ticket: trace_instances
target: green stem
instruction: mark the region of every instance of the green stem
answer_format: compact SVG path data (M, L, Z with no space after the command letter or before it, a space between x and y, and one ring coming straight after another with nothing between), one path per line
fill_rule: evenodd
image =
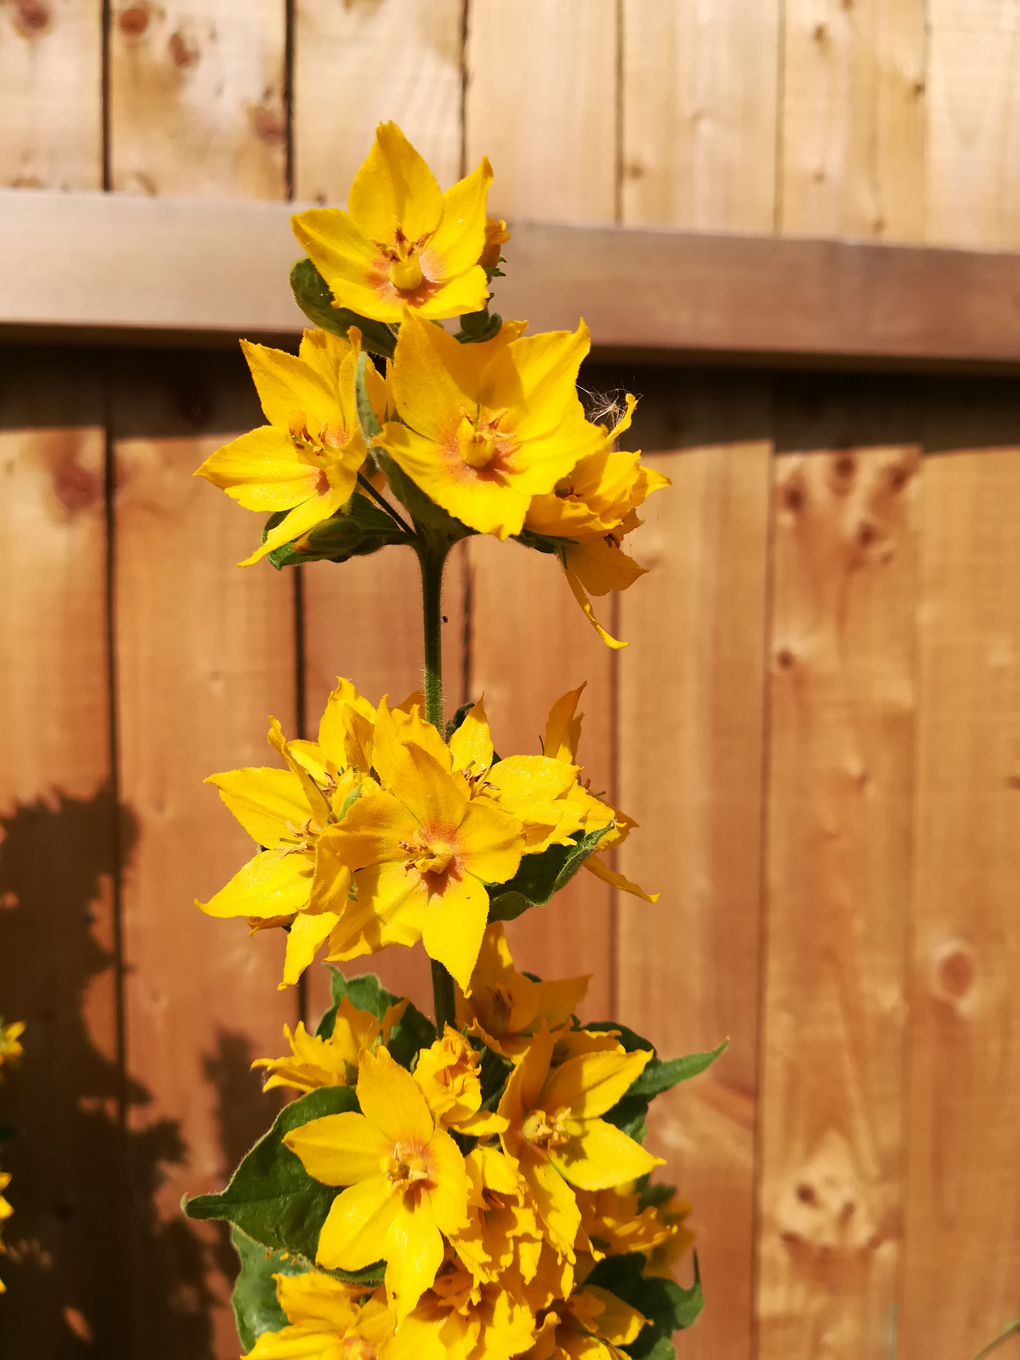
M442 626L441 599L443 574L448 547L439 547L420 539L418 552L422 578L425 661L425 718L444 736L442 677ZM432 959L431 964L436 1028L441 1037L446 1023L456 1026L456 1011L453 979L442 964Z

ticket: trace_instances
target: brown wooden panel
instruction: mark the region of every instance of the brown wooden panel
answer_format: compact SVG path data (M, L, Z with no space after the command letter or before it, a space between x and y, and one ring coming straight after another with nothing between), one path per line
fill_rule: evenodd
M623 220L629 224L688 227L699 230L770 232L774 227L775 209L780 6L777 0L717 0L707 9L696 0L623 0L622 59L622 196Z
M378 122L394 120L427 161L444 189L459 177L461 162L462 39L463 0L376 0L370 4L339 4L334 0L298 0L294 8L293 142L294 148L294 190L296 197L344 205L353 176L369 151Z
M549 709L563 693L588 681L579 710L585 714L578 757L593 791L613 793L613 658L572 598L563 573L554 558L485 536L469 539L471 582L469 697L483 698L498 752L539 754ZM586 1020L612 1017L612 890L583 870L547 907L530 911L507 926L507 936L518 967L548 978L593 974L587 999L578 1012Z
M75 1329L87 1332L104 1355L123 1356L122 1296L108 1262L123 1259L119 1055L116 994L114 897L116 816L110 780L107 675L104 391L100 364L41 353L5 357L0 372L0 617L0 709L4 716L0 766L0 1014L27 1022L24 1060L0 1087L0 1121L20 1127L22 1135L2 1148L2 1166L14 1176L7 1194L16 1214L5 1226L1 1275L9 1286L0 1309L0 1352L60 1359L82 1353Z
M340 675L351 679L374 705L386 693L395 704L423 685L424 648L420 575L417 559L411 549L393 547L367 558L357 558L343 564L315 563L303 568L306 728L313 737L327 697ZM464 676L464 601L466 556L463 544L451 553L444 580L443 666L445 711L450 717L462 699ZM348 975L375 971L388 988L411 999L428 1014L432 1013L431 972L421 945L411 949L394 947L344 966ZM330 974L316 965L305 976L310 1020L315 1023L330 1003Z
M287 125L283 101L286 0L165 0L158 6L135 0L114 0L110 15L108 105L110 187L135 194L271 199L285 197Z
M906 1205L900 1352L907 1360L948 1360L973 1355L1020 1312L1020 1049L1016 1043L1020 1013L1016 982L1020 961L1020 917L1016 908L1020 869L1020 603L1020 449L951 453L926 460L920 582L919 716L906 1176Z
M100 189L103 183L103 75L102 6L77 0L16 0L0 10L0 183L25 188L69 190Z
M928 111L926 146L926 239L934 243L1016 250L1020 245L1020 146L1015 133L1020 86L1016 53L1020 42L1020 8L1009 0L930 0L927 10L929 40Z
M815 453L781 459L776 487L768 801L768 924L763 1041L760 1210L759 1337L761 1360L831 1357L886 1360L895 1331L902 1164L902 1086L906 932L910 898L910 833L913 787L916 449L890 447Z
M192 473L226 436L202 434L213 415L224 419L226 377L207 371L187 376L162 363L152 372L137 364L120 372L114 402L117 484L115 504L115 628L121 794L137 828L137 846L123 886L128 1068L149 1090L152 1100L132 1110L131 1127L138 1152L129 1163L136 1203L152 1198L166 1228L155 1234L135 1224L132 1308L140 1338L156 1305L193 1315L190 1354L215 1335L215 1355L235 1356L237 1344L226 1299L233 1255L220 1234L204 1237L178 1217L180 1196L217 1188L275 1111L248 1065L254 1057L280 1051L282 1024L297 1020L297 990L277 991L282 969L283 932L265 931L250 939L245 923L205 917L193 899L207 900L253 852L253 844L203 779L212 772L279 762L264 740L270 714L295 731L295 667L292 581L264 563L243 570L235 565L258 542L259 521ZM191 1278L168 1305L162 1278L174 1260ZM151 1183L152 1167L140 1154L150 1147L164 1148L163 1183Z
M621 630L633 645L620 655L619 756L621 805L640 823L620 852L622 871L662 897L653 906L619 894L618 1018L654 1041L663 1057L707 1049L730 1037L730 1048L707 1076L655 1101L650 1124L653 1149L668 1159L667 1174L691 1200L708 1306L693 1332L681 1339L685 1356L742 1360L750 1354L753 1256L753 1145L756 1113L761 895L762 755L765 683L764 662L770 446L759 440L659 455L645 460L674 479L672 488L657 493L645 507L645 526L634 535L635 556L652 570L621 597Z
M789 0L784 9L783 94L778 228L791 234L915 241L924 240L925 42L925 0Z
M617 81L617 20L615 0L473 0L469 0L467 33L466 160L470 167L487 154L496 173L489 199L493 213L534 221L611 222L617 217L616 85Z

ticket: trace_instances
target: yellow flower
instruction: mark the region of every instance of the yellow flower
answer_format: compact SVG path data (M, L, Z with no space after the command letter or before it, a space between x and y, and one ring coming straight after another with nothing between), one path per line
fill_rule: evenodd
M261 1058L252 1062L252 1068L265 1067L271 1074L262 1088L266 1091L278 1086L289 1087L306 1093L320 1087L356 1085L360 1057L363 1052L374 1052L379 1043L387 1044L393 1026L400 1019L408 1004L406 999L386 1009L381 1023L373 1013L355 1008L346 996L339 1002L332 1034L325 1038L308 1034L302 1022L298 1023L296 1033L292 1036L289 1026L284 1025L284 1034L291 1048L291 1056L277 1059Z
M692 1209L688 1201L674 1194L666 1203L655 1207L655 1214L660 1223L669 1230L669 1235L660 1243L654 1245L648 1253L645 1269L646 1274L652 1276L672 1277L678 1264L695 1240L695 1232L685 1223Z
M373 1360L393 1334L396 1319L387 1306L383 1291L363 1302L359 1301L366 1291L337 1281L319 1271L294 1276L275 1275L277 1298L290 1324L277 1331L261 1333L245 1360Z
M586 594L599 596L626 588L647 571L621 550L622 538L641 523L635 511L651 493L671 484L667 476L640 464L640 454L614 449L614 442L630 425L636 399L627 394L625 414L606 435L603 449L579 461L550 493L532 498L524 527L534 533L559 540L572 540L559 546L571 590L604 641L616 648L624 645L609 636L596 619Z
M527 1350L534 1336L535 1318L529 1306L512 1292L498 1284L477 1284L458 1262L448 1261L438 1275L433 1287L401 1324L386 1351L385 1360L507 1360Z
M479 262L488 273L495 271L500 263L502 246L510 240L510 233L505 220L490 218L486 221L484 246Z
M23 1048L19 1040L25 1029L25 1022L14 1022L4 1025L0 1018L0 1067L13 1064L22 1056Z
M482 1096L480 1074L480 1056L464 1036L447 1024L442 1037L429 1048L420 1051L414 1072L415 1079L421 1088L432 1113L443 1125L470 1136L481 1137L503 1131L507 1122L490 1111L481 1111Z
M544 1319L542 1331L524 1360L628 1360L627 1354L620 1349L636 1340L648 1320L642 1314L608 1291L594 1285L586 1285L560 1304Z
M491 1050L514 1059L526 1052L534 1035L544 1023L554 1035L569 1025L574 1011L586 994L589 978L585 976L548 982L535 982L515 969L502 922L487 927L472 978L470 999L457 993L457 1022L482 1039Z
M582 459L602 446L606 431L587 422L576 389L578 367L590 348L588 331L582 322L577 332L552 332L523 337L524 322L506 322L493 340L463 346L443 330L409 315L402 325L393 360L392 391L402 423L388 422L377 442L432 501L476 531L504 538L520 532L532 497L547 492Z
M13 1213L13 1209L2 1193L0 1193L0 1227ZM0 1192L4 1191L12 1179L9 1173L0 1173ZM0 1279L0 1293L5 1292L6 1287ZM6 1250L2 1241L0 1241L0 1255Z
M486 197L493 174L487 158L470 174L443 194L426 163L393 122L379 125L372 149L356 175L349 194L347 212L333 208L309 209L291 218L295 235L333 292L335 305L384 322L399 322L406 306L428 319L443 319L484 309L487 299L487 277L480 260L486 247Z
M612 869L599 857L599 853L623 842L636 823L626 814L612 808L579 785L574 785L566 796L581 805L581 826L586 832L606 827L606 835L598 842L597 851L585 860L583 867L618 890L628 892L650 903L656 903L660 894L648 894L640 887ZM577 705L586 683L560 698L549 713L543 748L547 755L567 764L575 764L583 715L576 714Z
M315 743L286 741L277 719L271 719L268 741L285 759L288 769L250 768L209 776L206 782L216 785L225 804L261 849L208 903L196 903L210 915L221 917L245 916L258 924L291 923L282 986L294 984L337 922L351 883L350 871L320 853L322 831L357 793L365 776L351 769L337 777L326 768L326 756Z
M533 1207L526 1202L526 1185L511 1161L496 1147L479 1144L467 1154L465 1161L470 1185L468 1204L469 1222L452 1240L452 1245L461 1263L471 1274L476 1284L502 1282L506 1285L519 1285L521 1294L532 1293L528 1289L537 1275L542 1257L543 1235ZM529 1305L535 1310L541 1305L528 1298Z
M328 1185L347 1187L334 1200L320 1234L316 1262L326 1267L354 1271L384 1259L387 1263L385 1281L389 1294L396 1297L398 1320L403 1319L434 1280L444 1258L444 1236L451 1236L466 1223L468 1186L464 1160L451 1136L436 1124L419 1085L384 1049L362 1056L356 1094L362 1113L346 1112L317 1119L286 1134L284 1142L299 1157L310 1176Z
M349 341L321 330L305 330L297 358L289 353L241 341L268 423L217 450L196 472L223 490L245 508L261 512L290 511L242 565L251 565L274 549L302 535L331 516L351 498L367 452L358 421L355 400L355 374L360 348L360 333L352 327ZM366 373L367 386L380 412L385 410L381 379L369 361Z
M617 1103L653 1056L647 1049L628 1054L621 1049L573 1057L553 1068L554 1038L544 1026L510 1076L498 1111L510 1125L500 1138L505 1152L516 1162L528 1185L551 1245L571 1260L582 1216L571 1186L590 1191L615 1187L644 1175L662 1162L600 1116Z
M674 1227L664 1222L652 1205L639 1212L639 1199L637 1193L626 1193L612 1188L595 1192L578 1191L577 1198L582 1217L582 1226L596 1254L641 1252L647 1254L668 1241L675 1233Z
M357 871L355 889L331 944L330 958L345 960L397 943L412 944L421 938L430 957L442 963L466 991L488 917L489 899L485 884L506 882L518 869L523 848L521 822L470 797L466 781L448 771L436 756L415 740L404 741L385 703L377 711L372 760L384 788L356 801L339 824L328 827L320 840L325 851L337 864L336 874Z

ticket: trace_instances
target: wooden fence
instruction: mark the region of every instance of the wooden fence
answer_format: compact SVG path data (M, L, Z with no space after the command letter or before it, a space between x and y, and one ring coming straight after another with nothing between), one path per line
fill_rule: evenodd
M584 758L596 787L610 789L639 822L620 867L663 892L653 908L586 881L510 928L520 963L543 974L595 973L585 1016L615 1015L673 1053L732 1041L712 1072L660 1103L651 1138L693 1204L709 1308L679 1352L700 1359L966 1360L1020 1308L1020 1013L1015 886L1020 855L1020 400L1006 381L593 369L585 385L643 393L638 440L675 484L652 501L636 552L653 570L619 601L615 624L632 645L615 657L596 640L550 560L495 541L469 540L446 589L446 669L449 700L483 693L502 749L534 750L551 700L586 678ZM0 1330L10 1355L225 1358L237 1354L227 1311L230 1249L177 1216L179 1196L215 1187L271 1114L248 1062L281 1049L281 1025L325 1006L324 969L299 994L279 991L280 939L202 916L191 900L211 893L243 858L246 840L202 778L211 771L265 761L266 714L311 731L336 673L349 674L371 696L414 688L420 664L414 558L400 549L341 567L317 563L296 575L233 566L248 549L255 520L191 474L211 448L256 418L240 363L219 354L4 351L0 379L2 713L0 917L3 1013L27 1019L26 1059L0 1090L3 1113L26 1130L4 1155L15 1176ZM406 951L377 960L386 982L426 1000L424 958Z

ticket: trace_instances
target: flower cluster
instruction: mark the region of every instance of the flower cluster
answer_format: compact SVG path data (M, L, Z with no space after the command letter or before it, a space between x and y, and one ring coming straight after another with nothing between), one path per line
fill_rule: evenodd
M4 1023L0 1016L0 1079L2 1079L2 1068L16 1062L22 1054L23 1049L19 1039L25 1028L24 1022ZM9 1173L0 1172L0 1225L13 1214L13 1209L2 1193L8 1186L11 1178ZM0 1293L5 1292L5 1284L0 1279ZM6 1249L0 1240L0 1254Z
M320 208L296 215L293 226L308 255L291 273L296 298L314 323L295 354L244 345L267 423L219 450L198 471L245 506L270 515L248 566L266 556L275 567L372 554L389 545L411 546L422 565L425 687L397 704L373 703L343 678L329 697L314 740L289 738L272 718L268 738L281 763L209 776L223 801L256 843L253 856L202 910L288 932L281 988L295 984L321 951L332 966L420 940L432 961L435 1022L377 982L333 969L333 1005L314 1030L285 1027L288 1053L256 1060L266 1084L292 1097L222 1191L187 1201L190 1217L229 1220L242 1266L233 1298L240 1338L251 1360L610 1360L672 1355L671 1333L693 1323L703 1303L696 1259L686 1288L670 1277L691 1246L687 1203L649 1177L662 1160L643 1147L650 1100L705 1069L723 1049L662 1061L649 1041L613 1021L579 1023L588 977L544 981L514 964L503 923L544 905L581 869L651 904L657 901L607 860L635 823L589 784L579 760L581 685L552 705L539 753L497 755L482 700L444 715L440 639L442 570L452 545L469 534L493 534L558 558L579 603L608 644L588 599L630 585L643 571L621 547L646 497L668 481L616 446L636 405L628 396L613 425L590 420L577 395L578 368L590 348L587 328L528 336L525 323L490 314L488 284L499 275L507 224L487 217L488 162L444 193L394 124L383 125L343 210Z
M487 922L502 899L529 892L561 871L565 860L587 851L583 868L650 901L657 900L610 869L598 854L621 841L634 823L590 791L575 760L581 725L575 711L581 689L568 693L553 707L546 730L545 753L497 758L482 702L471 705L447 742L421 714L422 695L415 693L391 710L385 697L375 709L348 680L340 678L321 718L317 741L287 740L273 718L268 739L288 768L248 768L208 777L260 850L202 909L214 916L245 916L255 930L281 924L289 930L282 987L296 982L325 941L328 961L347 961L394 944L413 945L421 938L427 951L467 991ZM534 857L520 883L522 861Z
M647 495L669 483L665 476L642 466L638 454L617 450L616 439L629 427L635 399L627 397L625 414L611 429L588 419L577 393L578 368L591 347L588 329L526 335L527 323L489 315L489 288L509 236L504 222L487 217L488 161L443 195L423 159L393 124L385 124L352 187L347 211L323 207L295 215L292 225L309 258L294 270L297 299L320 326L305 331L297 356L256 344L243 345L268 424L238 438L211 456L198 471L246 508L272 515L260 544L243 566L267 556L277 564L374 552L388 543L422 544L421 525L409 526L385 491L426 526L456 537L477 533L509 538L559 557L577 601L608 644L619 646L596 621L589 598L627 587L645 571L621 548ZM439 322L459 316L462 329L453 336Z

